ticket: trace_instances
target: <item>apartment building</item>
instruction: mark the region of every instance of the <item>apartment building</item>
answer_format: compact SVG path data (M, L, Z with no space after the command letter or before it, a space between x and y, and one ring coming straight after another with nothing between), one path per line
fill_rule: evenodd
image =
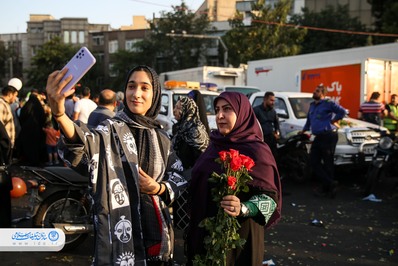
M116 30L111 28L109 24L93 24L89 23L87 18L66 18L56 19L52 16L47 14L31 14L27 25L27 33L4 34L0 34L0 41L4 42L6 47L13 47L14 52L6 64L6 75L2 78L5 80L11 76L22 75L22 70L29 69L32 57L36 54L37 50L47 41L56 36L60 37L64 43L69 43L79 47L84 45L89 47L98 58L99 65L105 75L97 82L101 84L103 79L111 78L112 56L118 49L123 49L130 50L135 42L143 39L148 33L149 25L144 16L133 16L132 25L128 26L124 26ZM228 19L234 16L236 9L243 12L251 10L252 0L243 1L233 0L205 0L195 13L198 14L206 14L217 29L211 34L221 36L229 29ZM348 4L349 8L350 14L359 18L362 22L368 26L372 26L373 20L371 13L371 7L365 0L296 0L293 2L292 13L300 13L302 8L306 7L313 11L320 11L328 5L335 6ZM209 49L209 55L216 59L218 58L219 44L215 43L214 47ZM280 0L265 0L266 4L273 5ZM217 65L217 62L210 62L211 65Z

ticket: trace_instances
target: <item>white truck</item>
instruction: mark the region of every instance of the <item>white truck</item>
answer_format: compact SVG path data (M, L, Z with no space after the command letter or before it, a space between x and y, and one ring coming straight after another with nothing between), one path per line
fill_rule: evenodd
M316 86L322 83L328 88L328 96L345 108L349 110L352 117L356 117L361 103L369 99L371 93L376 91L381 94L381 98L384 103L388 103L392 94L398 94L398 43L387 44L370 46L309 54L252 61L248 61L247 80L247 84L260 87L262 90L279 91L304 92L313 92Z
M237 68L227 67L205 66L174 71L164 72L159 75L159 77L161 84L169 80L190 81L198 82L203 83L213 83L220 87L228 85L246 85L246 75L247 65L242 65Z
M374 150L379 142L380 136L379 130L383 130L387 131L387 129L370 123L347 117L340 122L341 127L338 131L339 140L336 146L335 155L335 165L347 165L371 161ZM274 107L279 117L281 134L281 139L286 139L292 135L303 129L306 119L310 103L313 101L311 93L278 92L274 92L275 96L275 103ZM264 92L258 92L251 95L249 99L253 107L263 103Z

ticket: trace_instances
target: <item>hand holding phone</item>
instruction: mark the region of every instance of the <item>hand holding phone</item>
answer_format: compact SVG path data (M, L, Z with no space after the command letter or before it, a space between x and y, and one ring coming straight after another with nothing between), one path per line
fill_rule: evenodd
M79 49L79 50L64 67L63 69L68 68L68 70L62 80L63 80L72 75L72 80L62 89L61 93L64 93L68 91L73 88L78 81L82 78L95 63L96 59L86 47L83 47Z

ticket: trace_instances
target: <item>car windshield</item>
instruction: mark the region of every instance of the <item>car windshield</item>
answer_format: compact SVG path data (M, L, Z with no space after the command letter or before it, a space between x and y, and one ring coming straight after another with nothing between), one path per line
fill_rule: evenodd
M312 98L308 97L305 97L301 98L289 98L289 100L295 116L299 119L302 118L306 118L309 108L310 104L313 100Z
M214 99L219 95L211 95L202 93L202 94L206 108L206 111L207 115L215 115L215 113L213 105ZM173 106L175 106L176 102L177 102L179 97L182 96L187 96L187 94L179 94L175 93L174 95L173 93Z

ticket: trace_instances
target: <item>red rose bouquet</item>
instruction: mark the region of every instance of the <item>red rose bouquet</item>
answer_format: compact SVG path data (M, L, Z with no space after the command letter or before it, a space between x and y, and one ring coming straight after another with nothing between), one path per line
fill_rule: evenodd
M209 235L205 237L204 242L206 254L201 256L195 255L194 265L226 265L226 255L229 250L244 246L245 240L240 238L238 231L240 226L236 218L225 213L223 208L219 205L217 216L206 218L198 225L208 231ZM249 157L239 153L237 150L230 149L229 151L223 151L219 152L219 158L216 159L216 162L220 163L224 171L222 174L213 173L208 180L216 185L211 189L213 200L219 204L223 197L227 195L236 195L240 192L248 192L249 189L247 183L253 179L248 173L254 165L254 161Z

